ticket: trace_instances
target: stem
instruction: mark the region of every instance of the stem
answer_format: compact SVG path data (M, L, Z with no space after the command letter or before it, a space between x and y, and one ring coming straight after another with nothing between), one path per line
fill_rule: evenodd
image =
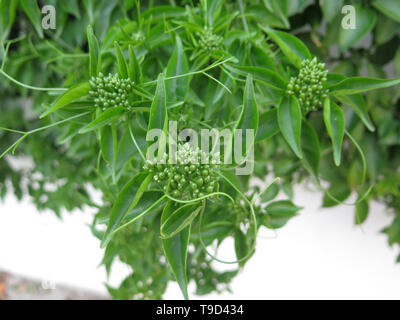
M235 58L231 57L229 58L224 60L213 64L201 70L195 71L190 72L185 74L173 76L164 78L164 80L171 80L184 77L200 74L203 74L207 71L218 66L227 62L234 59ZM148 82L141 84L145 86L157 83L157 80L153 80Z
M129 121L129 125L128 126L131 138L134 144L138 151L144 162L146 162L146 159L143 154L140 148L139 147L137 142L133 134L131 125L131 121Z
M8 79L13 82L20 86L24 87L28 89L39 91L66 91L69 89L65 88L48 88L36 87L24 84L15 79L10 76L5 72L1 69L0 70L0 74L1 74Z
M87 114L91 113L91 111L87 111L87 112L82 113L54 123L49 125L45 126L26 132L24 132L16 130L11 129L1 128L0 129L12 132L23 134L23 136L21 137L8 148L0 155L0 159L12 149L12 153L14 153L19 144L27 137L32 134L41 131L58 125L74 119L77 118L81 117Z
M208 255L214 260L224 264L235 264L246 260L254 253L256 244L257 234L257 223L256 216L255 214L253 205L243 193L221 173L217 173L221 177L233 187L244 199L247 202L250 207L252 220L253 220L253 224L254 240L252 245L247 255L235 261L229 261L229 262L221 260L215 257L215 256L208 252L201 235L201 228L204 210L205 204L200 214L199 229L199 240L204 249L207 254ZM230 196L228 198L232 199Z

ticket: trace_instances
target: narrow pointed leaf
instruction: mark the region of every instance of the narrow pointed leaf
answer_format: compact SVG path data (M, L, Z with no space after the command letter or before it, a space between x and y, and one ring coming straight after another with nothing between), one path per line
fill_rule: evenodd
M229 67L232 69L237 70L242 74L250 74L253 76L254 80L264 85L274 89L281 90L281 91L286 90L288 82L280 76L280 75L273 71L265 68L260 67L248 66L236 66L234 67Z
M121 116L126 110L125 107L113 107L108 109L102 113L94 120L85 127L80 130L79 133L83 134L91 131L101 127L115 120Z
M251 151L252 145L247 145L247 140L246 136L247 134L246 130L253 130L255 140L258 128L259 117L257 104L255 99L255 95L252 75L248 74L244 90L243 99L243 106L242 111L236 124L235 129L242 130L242 155L245 156L250 149ZM250 143L254 144L254 140Z
M334 160L336 166L339 166L341 161L341 153L343 138L344 137L345 123L344 115L342 109L334 103L329 100L330 99L325 99L324 104L324 120L327 131L331 139L333 148Z
M166 130L167 120L166 94L164 76L163 74L160 74L158 78L157 83L156 91L151 107L148 127L148 131L153 129L157 129Z
M24 11L33 25L36 31L40 38L43 38L43 31L41 21L41 13L38 5L37 0L20 0L20 2Z
M355 224L358 225L364 223L368 216L369 210L368 200L364 200L356 204L355 211Z
M161 226L161 236L164 238L169 238L175 235L188 226L198 214L201 208L198 204L187 204L177 209L170 214L165 220Z
M271 138L273 136L279 132L279 127L277 115L277 109L275 108L261 114L259 120L259 125L255 141L257 142L262 140Z
M104 159L111 167L112 173L115 180L115 175L117 155L117 146L118 148L117 134L115 126L109 126L107 125L102 128L100 135L100 145L102 154Z
M178 283L183 294L185 299L188 299L188 294L187 285L188 281L187 276L187 253L189 241L190 233L190 225L184 229L173 237L166 239L162 239L162 244L164 249L165 255L170 265L174 275ZM172 200L166 205L162 214L161 223L162 225L170 216L174 210Z
M400 23L400 8L399 1L397 0L376 0L372 2L373 7L374 6L380 11L388 17Z
M141 81L142 75L140 66L138 61L133 47L131 46L129 46L129 66L128 71L129 77L135 84L139 84Z
M289 60L292 64L299 68L301 67L301 62L306 59L311 59L312 57L306 45L300 40L294 36L285 32L277 31L267 27L260 26L272 39L279 46L283 53Z
M267 213L262 223L268 228L276 229L282 227L292 218L296 216L298 211L303 209L294 205L291 201L285 200L281 200L270 203L265 209Z
M328 0L320 0L320 6L324 15L324 16L328 22L330 22L340 13L343 6L343 0L334 0L336 1Z
M303 158L302 160L305 167L310 173L314 179L314 180L318 185L319 177L320 155L320 146L317 134L315 130L307 121L303 121L301 136L301 143Z
M236 229L234 233L235 249L236 256L238 260L242 259L243 258L248 254L249 248L249 247L246 241L246 237L244 233L239 229ZM239 262L239 266L242 267L245 265L247 259Z
M89 49L89 75L95 77L97 76L101 68L101 57L98 40L94 34L93 28L89 25L87 28L87 34Z
M176 36L176 43L175 48L167 66L166 77L172 77L185 74L189 72L189 68L188 63L183 47L182 42L179 36ZM184 101L188 95L189 89L189 77L181 77L166 81L166 90L168 97L168 101Z
M258 127L259 117L257 104L255 98L253 79L250 73L247 77L243 97L243 107L238 121L235 127L237 129L241 129L243 130L250 129L254 130L254 134L256 134Z
M301 112L299 104L296 98L292 96L288 96L283 98L279 106L278 111L278 121L280 129L285 139L288 143L291 148L298 157L302 159L301 144Z
M354 95L336 96L337 99L341 101L341 102L350 106L370 131L375 131L375 127L371 120L367 111L367 108L364 97L360 94L356 94Z
M384 79L361 77L351 77L353 78L348 78L330 87L329 88L331 95L350 95L359 93L363 93L368 91L385 88L399 84L400 84L400 79Z
M122 78L128 78L128 69L126 61L118 42L115 41L114 44L115 49L119 68L119 74L121 77Z
M133 209L140 199L151 180L153 177L146 172L141 172L134 177L127 183L119 194L117 199L111 211L110 218L107 228L101 243L101 247L104 248L108 243L111 239L113 232L117 229L121 222L128 213Z
M143 193L142 197L140 199L133 209L125 216L123 223L127 223L132 222L140 218L145 214L153 210L162 206L166 202L160 200L164 194L163 192L151 190Z
M89 92L91 88L89 82L84 82L73 86L56 99L56 100L51 108L40 116L42 118L59 109L73 102L78 99L88 95Z

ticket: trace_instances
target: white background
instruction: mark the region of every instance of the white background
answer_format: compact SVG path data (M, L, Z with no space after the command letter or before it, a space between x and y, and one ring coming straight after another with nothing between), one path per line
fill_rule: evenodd
M379 230L391 223L391 217L384 212L384 207L374 203L370 209L370 215L361 229L353 224L354 216L352 207L342 206L331 209L320 209L321 195L306 191L302 186L295 189L297 196L294 203L304 207L299 216L291 220L287 226L279 230L276 239L271 239L273 233L264 230L258 240L257 251L231 286L234 293L212 294L203 298L220 299L400 299L400 265L394 263L399 251L388 247L385 235L380 234ZM107 293L103 285L106 280L104 267L98 267L102 257L102 250L87 226L91 221L92 216L90 212L64 213L62 222L51 212L38 213L28 200L19 203L12 197L7 197L5 202L0 205L0 269L39 280L51 281L58 285L66 285L88 289L100 293ZM117 285L129 272L128 266L115 263L110 281L112 285ZM165 298L170 299L182 299L177 285L174 283L169 286ZM232 244L228 242L222 251L222 257L228 258L232 251ZM222 271L226 265L216 265ZM200 298L191 294L192 299Z

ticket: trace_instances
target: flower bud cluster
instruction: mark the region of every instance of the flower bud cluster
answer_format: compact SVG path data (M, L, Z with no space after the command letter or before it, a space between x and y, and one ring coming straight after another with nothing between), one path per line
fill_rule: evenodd
M195 199L214 192L218 190L218 177L217 172L220 160L218 154L210 155L201 152L199 148L194 148L189 142L179 146L174 158L164 155L163 159L156 162L147 161L144 166L144 170L154 173L154 181L160 183L168 194L175 198L183 200L188 200Z
M325 63L319 63L316 58L312 59L303 60L300 71L297 77L293 77L291 78L287 88L287 93L296 96L300 104L303 114L307 114L308 112L317 110L323 103L324 98L326 98L328 90L325 87L328 72L325 67Z
M91 86L92 90L89 91L89 95L94 98L95 106L101 108L104 110L110 107L122 106L127 107L129 106L128 98L130 93L132 89L133 82L128 78L125 79L119 78L118 74L105 76L101 72L98 77L92 77L89 82Z
M211 29L207 27L205 27L202 31L197 33L198 39L198 45L201 50L208 52L212 52L221 48L223 40L223 38L213 33Z

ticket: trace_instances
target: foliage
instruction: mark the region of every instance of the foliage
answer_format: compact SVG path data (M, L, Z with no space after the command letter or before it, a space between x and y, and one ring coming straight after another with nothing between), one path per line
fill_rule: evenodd
M356 223L361 225L368 217L370 200L383 202L393 217L393 224L385 229L390 245L400 245L400 95L398 74L400 70L400 14L395 0L353 1L359 25L356 29L341 29L343 1L271 0L232 1L204 0L194 4L190 1L148 1L46 1L57 9L56 30L42 30L40 15L41 1L0 0L1 75L0 162L0 196L4 197L11 186L17 197L29 194L38 209L51 209L57 214L88 206L96 209L91 230L105 248L103 263L109 273L116 258L132 267L133 272L116 288L108 288L113 298L161 298L169 281L176 280L187 299L187 283L195 282L197 295L229 289L228 284L254 253L258 230L281 228L302 209L293 203L293 185L309 178L323 194L323 206L354 205ZM253 176L237 176L234 169L241 165L198 165L192 160L203 155L182 142L182 150L177 153L159 152L166 160L178 155L178 166L153 164L145 160L147 132L155 128L167 133L169 120L177 121L178 129L252 129L256 133L254 141L255 156ZM229 238L234 240L236 261L221 261L211 250ZM18 169L11 166L13 157L30 157L34 163L31 168ZM272 181L264 191L250 185L252 178ZM213 260L236 266L223 272L215 271ZM99 204L92 202L91 187L101 192L102 200ZM362 44L369 36L372 40L368 47ZM346 202L352 196L358 200Z

